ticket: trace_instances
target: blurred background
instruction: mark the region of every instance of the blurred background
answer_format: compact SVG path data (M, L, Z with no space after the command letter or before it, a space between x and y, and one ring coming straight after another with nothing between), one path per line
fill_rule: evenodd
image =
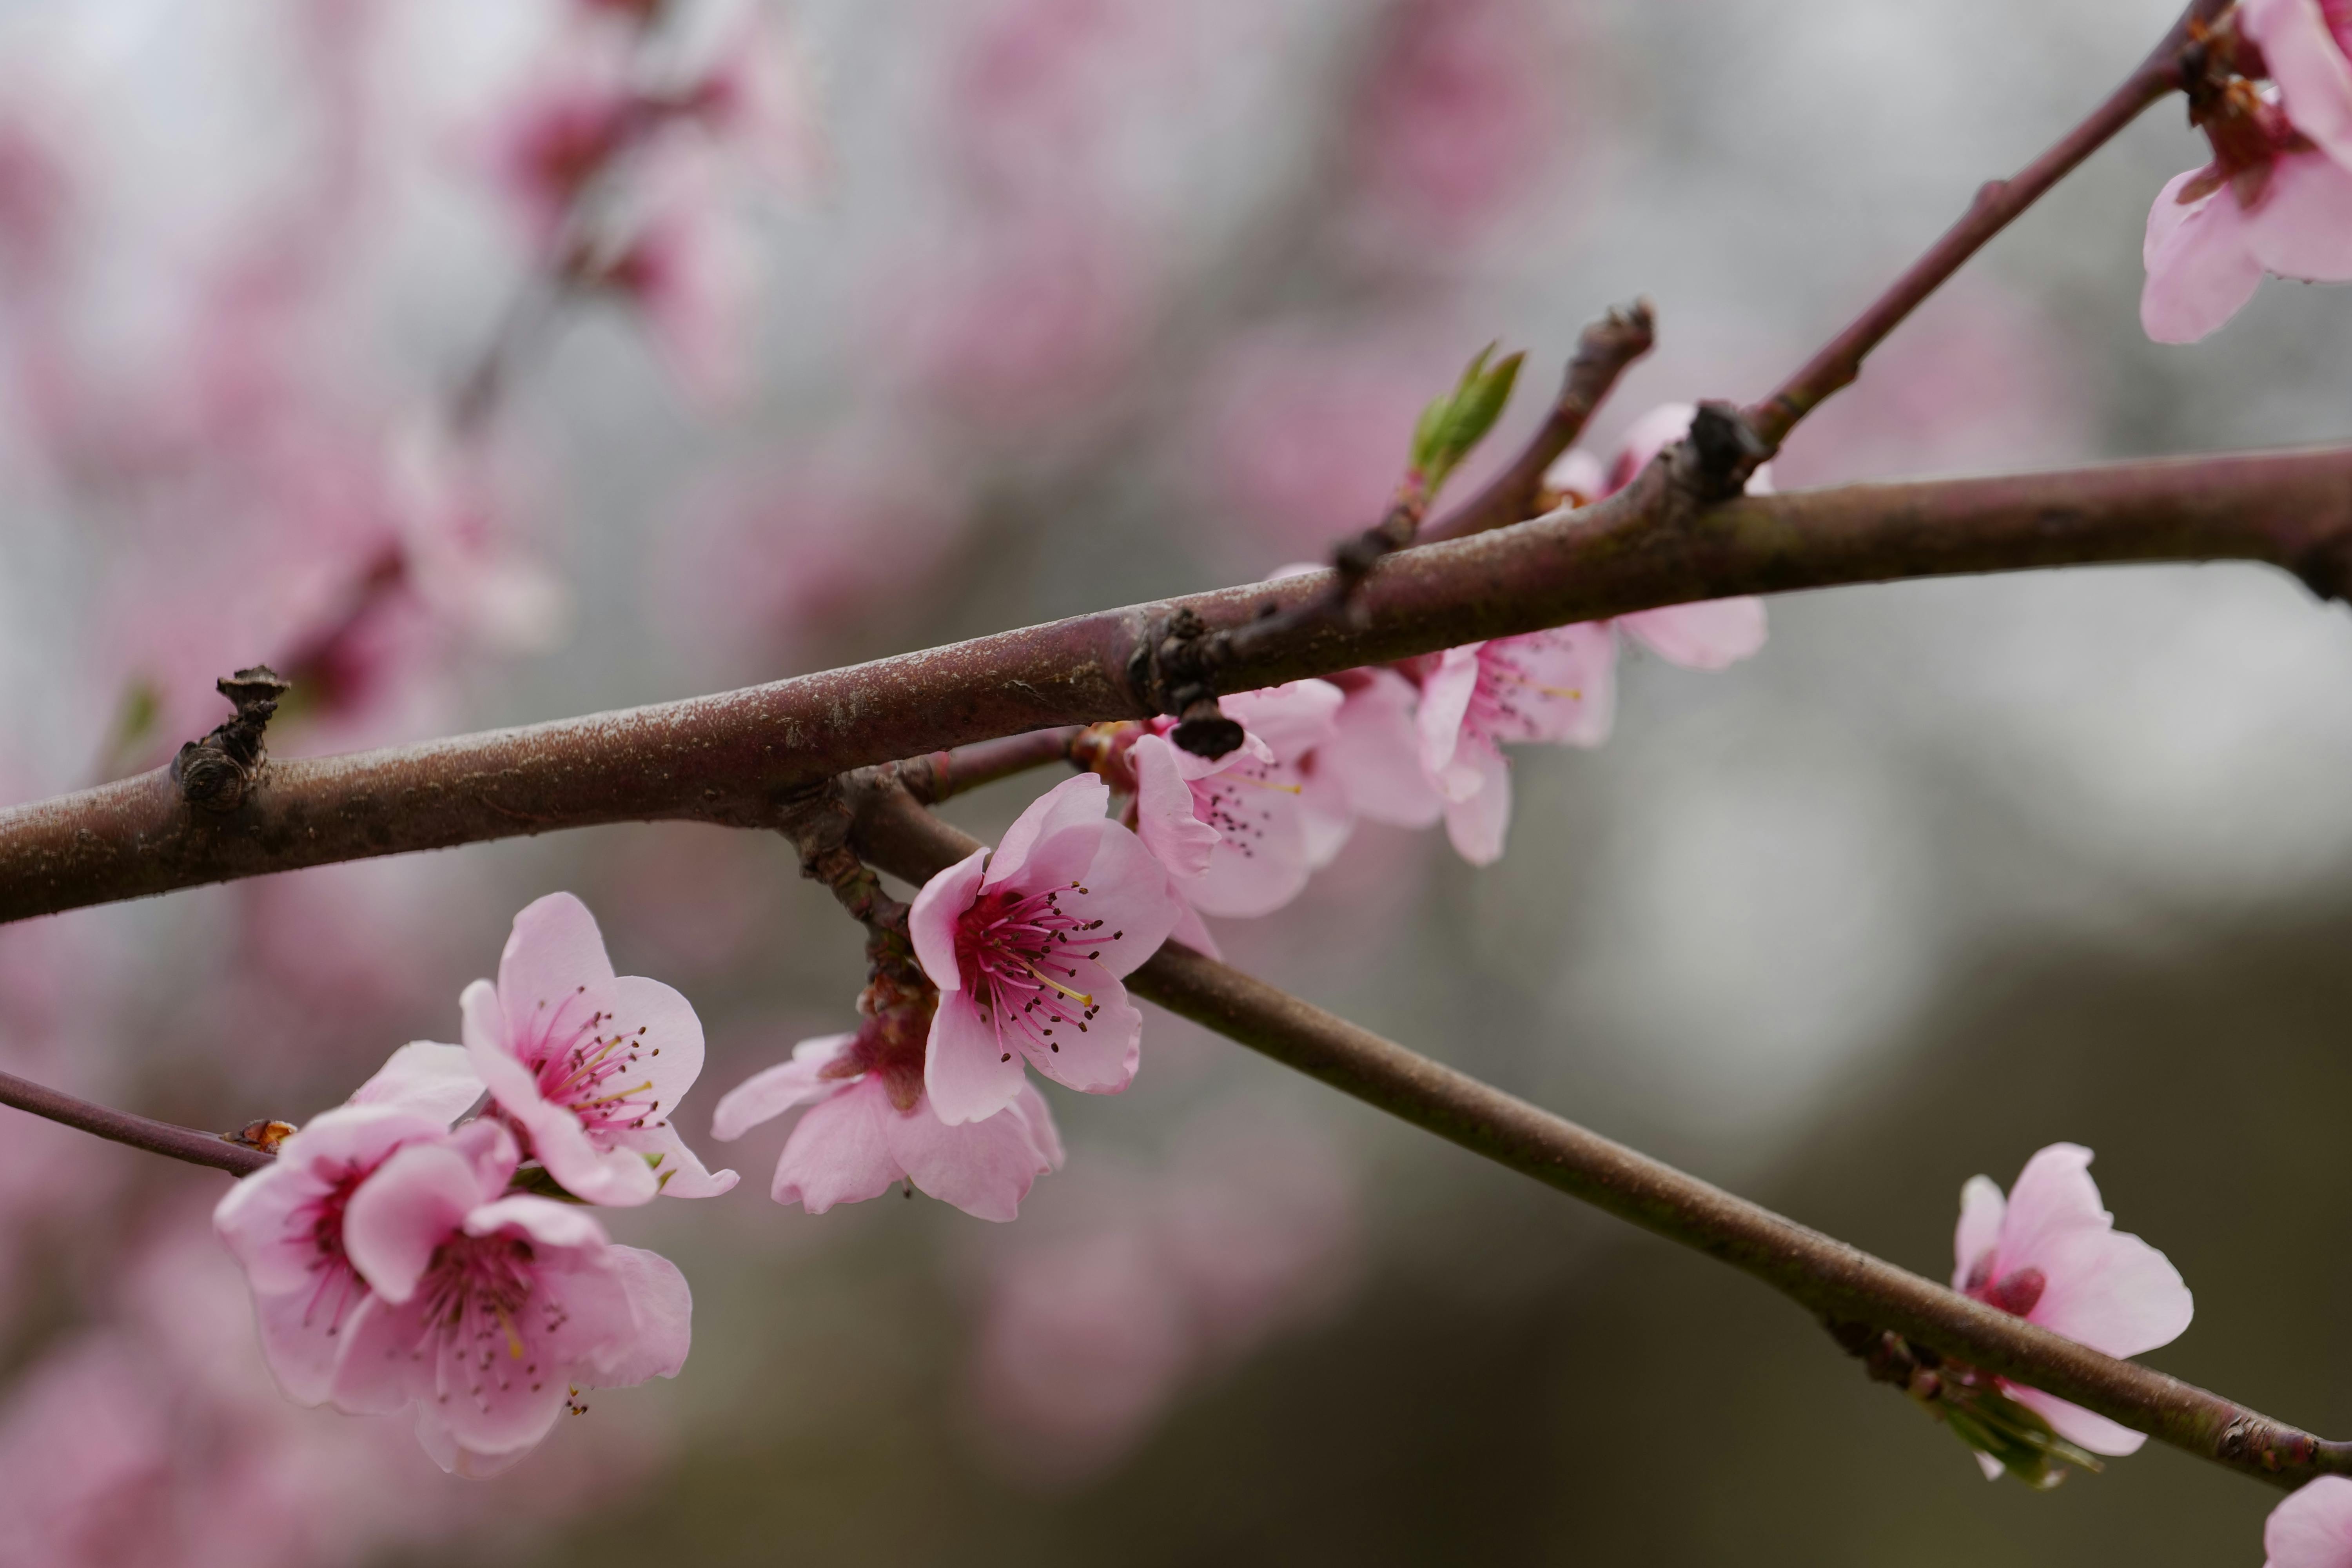
M1759 395L1959 211L2102 96L2171 20L2170 0L805 0L0 1L0 800L29 800L154 765L224 715L213 679L266 659L299 680L272 749L318 753L680 696L1264 574L1376 517L1418 409L1490 338L1532 351L1501 451L1530 426L1582 321L1639 293L1657 301L1662 340L1596 422L1594 449L1658 401ZM254 1352L243 1284L205 1223L222 1180L6 1114L0 1168L0 1563L352 1563L1343 1562L2256 1563L2268 1492L2159 1447L2042 1495L1982 1480L1965 1450L1769 1292L1159 1016L1128 1095L1053 1096L1072 1154L1003 1227L895 1196L813 1218L765 1197L781 1128L702 1152L745 1173L730 1197L616 1215L616 1232L678 1260L697 1292L696 1351L677 1382L612 1393L498 1481L444 1478L404 1429L285 1405ZM1523 752L1509 857L1474 872L1434 834L1366 826L1291 910L1218 928L1229 957L1375 1028L1928 1275L1946 1273L1959 1186L2062 1138L2088 1143L2117 1222L2168 1251L2198 1295L2196 1324L2155 1363L2292 1421L2352 1435L2344 1114L2352 1109L2352 622L2282 575L2234 564L1902 585L1780 599L1761 657L1713 676L1628 657L1616 737L1601 751ZM0 1053L12 1071L212 1127L331 1105L404 1039L456 1037L458 987L492 969L512 910L565 887L598 911L619 966L683 988L711 1034L704 1100L852 1016L858 934L772 842L673 825L619 827L248 882L0 930ZM2137 329L2140 228L2159 183L2205 153L2165 105L1999 240L1790 444L1782 487L2344 437L2352 321L2341 295L2277 283L2206 344L2158 349ZM951 816L993 834L1039 787L1024 779L953 803Z

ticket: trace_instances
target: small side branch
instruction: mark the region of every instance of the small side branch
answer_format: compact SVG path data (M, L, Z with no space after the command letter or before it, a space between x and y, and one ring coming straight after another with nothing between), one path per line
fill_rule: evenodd
M85 1100L11 1074L0 1072L0 1103L120 1143L240 1176L270 1163L275 1154L255 1143L238 1141L246 1134L217 1134L135 1115Z
M2198 31L2228 5L2230 0L2196 0L2145 62L2086 118L2012 178L1983 184L1962 217L1851 323L1762 402L1744 411L1746 420L1768 455L1778 449L1793 427L1819 404L1857 378L1864 360L1886 336L1979 250L2072 171L2156 102L2189 83Z
M2322 1474L2352 1472L2352 1445L2326 1441L2149 1368L2109 1357L1863 1252L1453 1069L1172 942L1128 978L1130 991L1387 1112L1656 1234L1740 1268L1833 1324L1864 1323L1940 1354L2067 1399L2191 1454L2284 1488ZM894 875L919 881L978 847L975 842L926 812L884 779L867 794L852 837L860 853Z

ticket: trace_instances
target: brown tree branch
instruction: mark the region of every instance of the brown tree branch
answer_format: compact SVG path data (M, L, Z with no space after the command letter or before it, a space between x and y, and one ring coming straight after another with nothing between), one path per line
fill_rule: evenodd
M627 820L688 819L763 826L775 797L856 767L1049 726L1135 718L1167 710L1162 653L1179 622L1209 651L1224 632L1328 590L1329 575L1316 574L1060 621L720 695L345 756L271 760L232 813L193 811L163 770L0 813L0 921L300 867ZM2352 583L2352 447L2150 462L2006 478L1853 487L1691 506L1658 464L1616 497L1580 510L1398 553L1371 573L1347 623L1321 622L1216 663L1220 689L1236 691L1431 652L1468 642L1694 600L1887 580L2099 563L2244 560L2278 564L2336 597Z
M273 1153L226 1135L156 1121L88 1101L11 1074L0 1072L0 1103L132 1147L241 1176L272 1163Z
M1173 942L1128 977L1130 991L1393 1115L1652 1232L1744 1270L1832 1324L1868 1323L1953 1359L2067 1399L2184 1451L2284 1488L2322 1474L2352 1472L2352 1444L2325 1441L2146 1366L2109 1357L1833 1239L1398 1045ZM921 808L881 772L850 795L858 809L852 844L882 869L917 884L980 846Z
M2096 150L2168 93L2185 89L2201 69L2201 45L2193 40L2203 26L2226 8L2231 0L2195 0L2147 59L2094 111L2011 179L1990 181L1979 189L1963 216L1853 321L1764 401L1743 411L1767 458L1813 407L1857 378L1865 356L1974 254Z

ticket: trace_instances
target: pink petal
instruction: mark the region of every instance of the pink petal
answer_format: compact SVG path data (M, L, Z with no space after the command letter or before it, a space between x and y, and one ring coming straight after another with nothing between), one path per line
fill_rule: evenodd
M479 1237L508 1232L527 1238L536 1249L594 1249L607 1245L610 1239L601 1225L584 1207L531 1194L517 1194L480 1205L464 1217L464 1233Z
M614 1206L635 1206L650 1203L658 1193L658 1180L645 1160L630 1150L600 1147L569 1110L537 1100L518 1106L501 1100L509 1116L528 1133L531 1152L566 1191L587 1203Z
M1622 435L1610 471L1609 491L1612 492L1626 486L1666 447L1685 439L1697 411L1694 404L1670 403L1652 408L1635 419Z
M1221 835L1205 871L1183 889L1188 901L1206 914L1237 918L1259 917L1283 908L1305 889L1311 870L1306 805L1288 770L1271 769L1252 760L1195 784L1196 809Z
M467 1215L483 1201L478 1174L461 1153L446 1144L415 1145L397 1152L359 1186L346 1210L342 1242L352 1266L380 1297L395 1303L408 1300L439 1246L462 1227Z
M1169 938L1211 958L1222 959L1221 949L1198 911L1180 900L1179 919Z
M963 984L956 951L958 919L975 900L987 870L988 850L977 849L963 860L934 875L917 894L908 911L909 938L926 974L945 994L958 991Z
M2268 1517L2263 1535L2267 1568L2344 1568L2352 1563L2352 1479L2326 1475L2310 1481L2282 1501Z
M309 1207L349 1172L372 1170L404 1145L438 1140L446 1135L441 1123L409 1112L381 1106L331 1109L284 1141L277 1162L240 1180L215 1208L215 1231L247 1271L255 1290L266 1294L310 1289L320 1259Z
M1018 1044L1031 1064L1048 1078L1084 1093L1118 1093L1131 1082L1139 1063L1140 1013L1129 1002L1122 982L1099 963L1073 957L1066 984L1090 996L1097 1013L1082 1032L1075 1022L1053 1026L1053 1038L1039 1043L1021 1035ZM995 1109L1011 1102L1018 1083L1011 1084ZM939 1036L936 1025L932 1037L936 1045Z
M2186 343L2199 341L2222 325L2252 299L2260 283L2263 268L2253 254L2246 217L2226 188L2184 207L2175 200L2179 188L2204 172L2193 169L2177 176L2161 190L2151 210L2143 253L2147 274L2141 304L2142 327L2150 339L2158 342Z
M2179 1274L2165 1255L2136 1236L2102 1229L2084 1230L2049 1239L2040 1248L2038 1261L2047 1279L2043 1292L2028 1317L2038 1324L2113 1356L2132 1356L2169 1343L2187 1329L2193 1316L2193 1297Z
M2084 1408L2033 1389L2003 1382L2000 1386L2013 1398L2042 1416L2060 1436L2095 1454L2120 1457L2135 1453L2146 1443L2146 1436Z
M1515 726L1497 730L1496 739L1594 747L1604 743L1613 727L1615 638L1606 624L1584 623L1486 644L1483 657L1513 679L1513 707L1518 717Z
M1765 605L1757 597L1738 598L1668 606L1619 617L1616 624L1660 657L1678 665L1697 669L1720 669L1757 653L1766 642Z
M1031 803L1003 835L994 854L991 857L983 887L994 887L1020 876L1034 848L1069 828L1104 820L1110 792L1102 779L1092 773L1080 773L1066 779Z
M461 1035L471 1068L498 1103L509 1109L541 1101L536 1079L517 1055L510 1027L496 988L489 982L478 980L466 986L460 996Z
M672 1121L624 1134L621 1146L645 1158L655 1175L660 1195L682 1199L700 1199L722 1195L739 1184L739 1173L730 1168L713 1173L689 1146Z
M818 1073L855 1040L855 1034L837 1034L800 1042L790 1059L756 1074L722 1097L714 1110L712 1133L717 1141L730 1141L804 1102L827 1096L845 1086L845 1079L821 1079Z
M1277 762L1292 762L1328 738L1346 696L1338 687L1319 679L1306 679L1235 694L1223 700L1223 710L1265 743Z
M704 1030L691 1004L677 990L662 982L641 976L623 976L589 989L586 998L607 1017L602 1032L635 1042L639 1047L631 1082L649 1083L659 1111L672 1112L697 1081L705 1060Z
M909 1113L888 1109L878 1119L892 1160L922 1192L981 1218L1001 1222L1012 1221L1036 1176L1054 1167L1034 1137L1025 1114L1013 1105L983 1120L951 1128L940 1121L920 1100Z
M627 1339L601 1344L591 1358L594 1387L633 1386L656 1376L675 1378L690 1352L692 1300L689 1286L679 1269L666 1258L643 1248L614 1245L603 1250L600 1264L620 1285L630 1311L632 1330Z
M1197 819L1192 786L1179 765L1174 747L1163 737L1149 734L1137 741L1129 754L1138 780L1136 833L1147 848L1180 880L1194 879L1205 872L1220 836L1214 827Z
M1047 1101L1034 1087L1025 1080L1006 1113L1019 1117L1026 1125L1032 1140L1049 1170L1059 1170L1065 1163L1066 1153L1060 1134Z
M1598 458L1581 447L1567 451L1546 470L1542 482L1547 489L1568 493L1579 505L1599 500L1610 491L1609 474Z
M2330 29L2318 0L2241 0L2239 26L2262 47L2263 60L2281 94L2281 104L2294 127L2339 163L2352 163L2352 66Z
M2256 208L2243 217L2252 255L2266 271L2281 277L2307 281L2339 282L2352 279L2352 171L2321 153L2306 153L2283 154L2274 163L2270 183Z
M1964 1184L1960 1215L1955 1233L1955 1267L1952 1279L1953 1289L1965 1290L1980 1282L1974 1274L1978 1262L1993 1253L1999 1242L2006 1205L2000 1187L1987 1176L1976 1175Z
M498 990L509 1016L520 1020L541 1004L551 1007L581 986L615 977L594 919L583 901L570 892L558 892L539 899L517 914L499 964Z
M419 1040L399 1047L382 1068L350 1097L351 1105L379 1104L417 1113L446 1127L473 1108L486 1089L464 1047Z
M2030 1159L2009 1194L1999 1251L2000 1272L2004 1275L2026 1268L2040 1268L2050 1273L2047 1247L2053 1239L2084 1229L2105 1231L2113 1219L2104 1209L2096 1187L2087 1171L2094 1155L2086 1147L2061 1142L2042 1149Z
M1512 795L1508 763L1499 753L1482 750L1466 761L1465 767L1475 782L1463 799L1448 801L1444 809L1449 839L1465 860L1478 867L1492 864L1500 859L1510 816Z
M898 1114L880 1079L870 1077L856 1080L848 1090L813 1107L803 1116L785 1144L772 1185L772 1195L779 1204L798 1204L812 1215L823 1214L836 1204L866 1201L879 1195L904 1174L891 1153L883 1119Z
M995 1030L981 1017L977 1003L965 992L942 993L929 1033L925 1068L925 1089L938 1116L951 1126L993 1115L1012 1100L1024 1081L1021 1057L1009 1041L1000 1041Z
M409 1383L410 1353L417 1342L414 1304L405 1308L372 1294L365 1298L344 1322L342 1346L334 1364L330 1396L337 1408L352 1415L390 1415L410 1403Z
M1463 732L1480 673L1478 656L1484 645L1474 643L1446 650L1423 681L1417 715L1421 763L1427 774L1437 782L1442 792L1462 747Z
M263 1352L272 1375L289 1398L302 1405L318 1405L330 1397L336 1358L343 1343L343 1330L368 1294L366 1286L348 1268L324 1281L324 1290L299 1289L269 1295L257 1293L254 1300L257 1325Z
M1317 771L1336 775L1352 811L1375 821L1410 827L1433 826L1442 815L1444 803L1422 768L1415 714L1418 694L1411 683L1391 669L1372 669L1364 683L1349 692L1335 721L1333 735L1315 752Z
M1061 906L1074 915L1101 923L1087 940L1105 969L1122 977L1149 959L1172 931L1181 913L1181 903L1171 889L1168 871L1135 834L1107 821L1095 839L1093 854L1083 873L1084 891L1064 898Z

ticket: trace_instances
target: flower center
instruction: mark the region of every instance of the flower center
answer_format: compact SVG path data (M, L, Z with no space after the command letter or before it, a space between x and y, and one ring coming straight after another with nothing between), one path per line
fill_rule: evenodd
M328 1334L338 1333L342 1316L362 1291L355 1271L347 1259L343 1240L344 1215L352 1195L369 1172L346 1163L332 1177L324 1190L296 1214L294 1224L298 1230L307 1227L312 1256L309 1268L316 1279L310 1301L305 1306L303 1322L307 1328L325 1314Z
M1099 1008L1093 997L1075 985L1079 974L1073 958L1098 959L1108 946L1124 939L1124 931L1098 934L1104 921L1070 913L1060 906L1066 894L1088 895L1089 889L1076 881L1042 893L1024 894L1006 888L985 891L958 919L956 949L962 983L995 1031L1004 1060L1012 1055L1004 1041L1008 1027L1033 1044L1058 1053L1057 1027L1085 1033Z
M421 1357L430 1357L436 1366L436 1398L445 1402L458 1390L449 1385L453 1371L466 1379L464 1393L485 1407L490 1390L509 1391L521 1379L535 1392L542 1385L541 1365L523 1336L527 1328L541 1336L558 1331L569 1317L560 1303L536 1291L531 1244L515 1236L472 1237L456 1234L436 1247L419 1289L419 1315L424 1330L415 1351Z
M524 1053L524 1061L534 1072L541 1099L572 1110L587 1131L642 1129L657 1112L660 1101L652 1096L654 1085L640 1058L659 1055L659 1047L647 1045L646 1026L627 1033L606 1013L595 1012L580 1021L566 1023L571 1006L559 1010L537 1042Z
M1996 1280L1987 1279L1979 1283L1974 1278L1966 1294L2014 1316L2028 1317L2046 1290L2047 1279L2042 1270L2034 1267L2012 1271Z

